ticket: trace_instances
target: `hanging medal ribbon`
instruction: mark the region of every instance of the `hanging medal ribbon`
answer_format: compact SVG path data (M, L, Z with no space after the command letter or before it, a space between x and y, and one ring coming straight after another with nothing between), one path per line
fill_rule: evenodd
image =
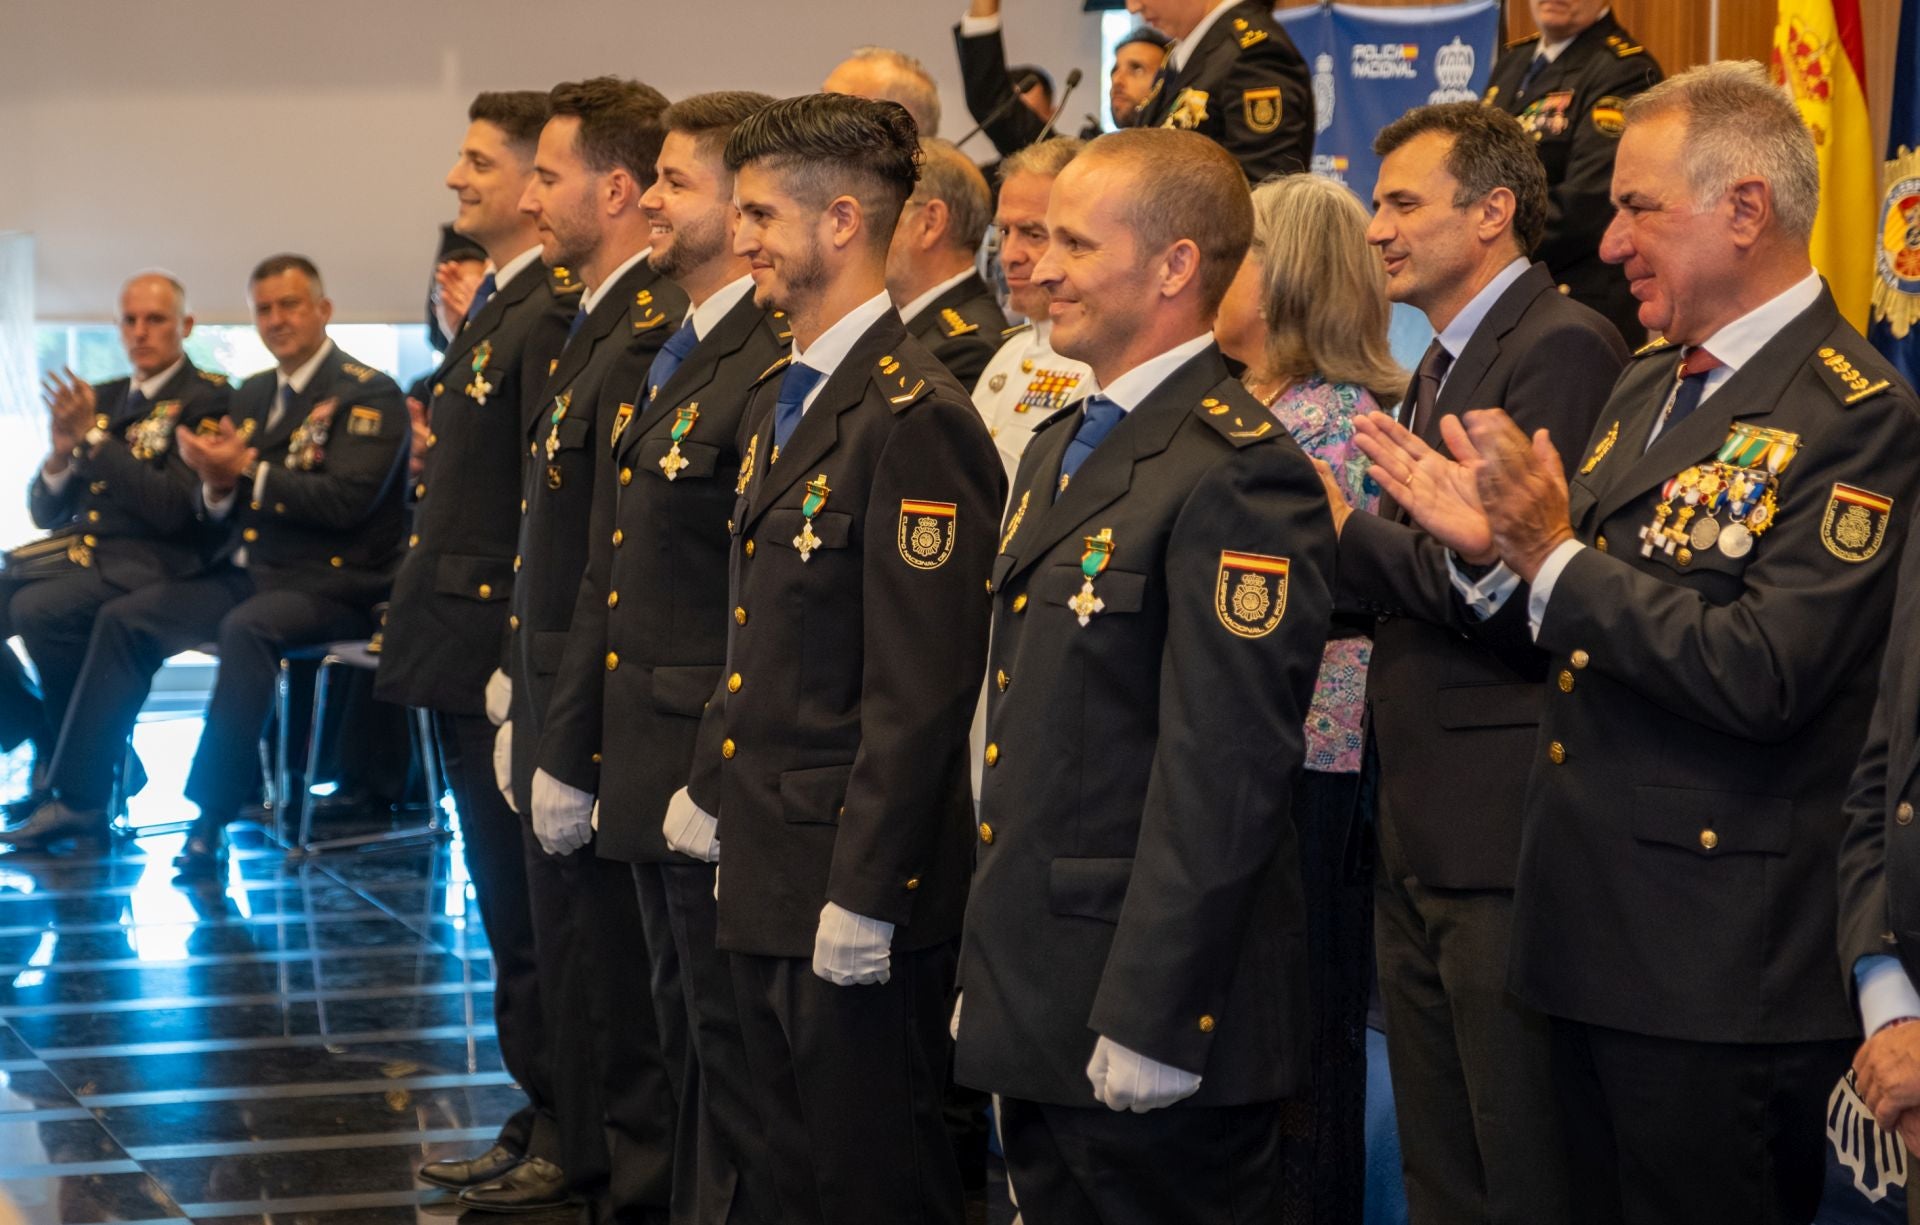
M826 476L822 473L806 483L806 493L801 507L804 518L802 530L793 540L793 546L798 551L803 562L810 561L811 552L823 543L814 533L812 527L813 519L824 505L830 492Z
M545 455L550 462L554 459L560 446L559 437L559 427L566 417L569 409L571 393L571 389L555 398L554 407L550 415L550 430L545 443Z
M698 403L694 402L677 409L675 422L670 431L671 444L669 450L658 462L666 478L670 481L675 480L680 471L689 466L690 462L681 454L680 445L699 416Z
M482 341L475 351L471 365L472 379L465 392L478 406L485 406L489 395L494 388L485 378L485 369L491 358L491 345L489 341Z
M1083 584L1079 593L1068 600L1068 606L1076 615L1079 625L1084 628L1089 624L1092 616L1104 610L1104 602L1095 594L1093 581L1109 564L1114 547L1111 528L1104 528L1096 535L1083 538L1086 548L1081 561Z

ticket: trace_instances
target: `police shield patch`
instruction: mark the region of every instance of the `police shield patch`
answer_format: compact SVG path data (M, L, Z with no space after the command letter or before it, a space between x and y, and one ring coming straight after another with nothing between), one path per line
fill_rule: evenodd
M1279 127L1282 115L1282 105L1281 90L1277 87L1246 90L1243 94L1244 117L1247 125L1251 131L1261 134L1273 133Z
M1216 612L1222 624L1236 635L1252 638L1265 636L1280 624L1286 605L1289 559L1255 554L1223 551L1220 556L1216 590Z
M1821 541L1830 553L1844 561L1857 563L1866 561L1878 553L1890 520L1893 501L1881 495L1841 483L1835 483L1820 528Z
M910 566L925 570L937 569L949 559L955 540L956 504L902 499L900 510L897 538L899 553Z

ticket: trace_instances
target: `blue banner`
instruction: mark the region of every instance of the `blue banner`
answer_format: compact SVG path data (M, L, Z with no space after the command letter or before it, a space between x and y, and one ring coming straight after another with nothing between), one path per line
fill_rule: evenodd
M1875 252L1875 274L1868 337L1911 383L1920 386L1920 81L1915 80L1920 67L1914 48L1920 47L1920 0L1906 0L1902 8L1896 56L1882 200Z
M1484 93L1499 44L1499 12L1496 0L1472 0L1468 2L1420 7L1386 7L1325 3L1315 7L1285 9L1276 14L1311 69L1316 126L1312 172L1346 184L1365 202L1370 202L1379 162L1371 147L1378 130L1413 107L1435 102L1478 100Z

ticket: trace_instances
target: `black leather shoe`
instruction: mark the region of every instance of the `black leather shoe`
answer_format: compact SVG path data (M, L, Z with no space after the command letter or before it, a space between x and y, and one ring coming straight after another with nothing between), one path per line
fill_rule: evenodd
M102 853L106 848L110 825L103 810L85 810L72 808L57 798L43 804L21 825L0 832L0 840L10 844L16 850L47 850L59 844L72 842L77 850Z
M515 1213L541 1211L564 1205L569 1199L566 1177L560 1168L541 1158L530 1158L517 1165L501 1178L466 1189L457 1198L463 1208L484 1212Z
M224 821L213 820L202 814L190 827L182 852L172 861L181 878L190 880L215 876L225 854Z
M523 1162L525 1158L497 1144L478 1157L464 1160L442 1160L423 1165L417 1173L418 1179L433 1185L453 1190L460 1190L495 1181Z

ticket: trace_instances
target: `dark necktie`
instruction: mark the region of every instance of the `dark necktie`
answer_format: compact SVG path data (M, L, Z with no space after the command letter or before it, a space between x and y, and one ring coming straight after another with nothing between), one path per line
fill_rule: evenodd
M1062 458L1059 483L1056 487L1055 500L1063 492L1067 484L1101 442L1124 417L1125 413L1118 404L1103 395L1094 395L1085 402L1081 421Z
M266 427L270 432L280 423L288 411L293 393L290 383L284 382L279 383L275 399L269 413Z
M124 414L128 419L137 419L144 416L149 406L147 398L137 385L130 385L130 389L125 401Z
M497 290L497 281L494 272L487 272L481 281L466 312L465 319L470 323L481 311Z
M1687 350L1675 374L1678 384L1656 440L1669 434L1699 406L1706 386L1708 375L1724 363L1700 346Z
M570 324L567 335L567 342L570 343L575 336L579 333L584 326L588 317L588 312L583 302Z
M1522 77L1515 94L1516 99L1524 98L1530 88L1551 61L1543 52L1534 56Z
M1430 345L1416 370L1413 403L1408 422L1403 423L1410 432L1425 439L1425 432L1434 429L1435 408L1441 385L1454 358L1437 338Z
M803 405L808 395L824 377L823 372L795 361L789 365L783 375L775 409L773 442L776 451L784 446L801 420Z
M699 342L691 315L680 329L670 337L651 365L647 378L648 400L656 396Z

